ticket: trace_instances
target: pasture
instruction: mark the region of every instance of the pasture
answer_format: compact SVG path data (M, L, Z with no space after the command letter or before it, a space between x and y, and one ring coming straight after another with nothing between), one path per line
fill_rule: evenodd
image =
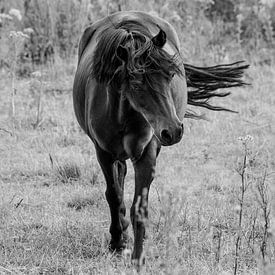
M186 120L184 139L175 146L162 148L158 162L156 179L152 185L149 203L148 238L145 243L146 263L143 271L147 274L232 274L236 257L236 240L240 237L238 253L238 271L247 274L262 274L274 268L274 226L273 222L274 208L274 189L275 117L274 113L275 97L273 91L275 83L275 69L271 67L256 67L252 65L248 73L253 86L235 89L231 97L224 100L224 104L238 110L239 114L206 112L210 121ZM127 250L122 257L110 254L107 247L108 240L109 212L104 193L106 185L96 160L93 145L80 129L73 114L71 88L75 63L42 69L42 76L16 80L15 127L12 133L9 113L11 80L1 75L1 127L0 216L1 221L0 274L134 274ZM125 196L127 208L131 205L133 193L133 172L129 161L129 171L125 185ZM38 101L40 101L40 118L37 124ZM240 205L242 194L242 184L245 185L242 207ZM247 159L247 168L242 172L245 155ZM239 227L240 212L242 208L242 222ZM247 137L242 142L238 137ZM249 139L248 135L253 136L253 141Z
M243 34L242 41L226 43L225 29L232 35L226 25L219 25L205 16L211 1L180 1L153 1L139 1L131 4L131 0L122 4L122 8L155 9L161 16L174 22L180 34L184 57L188 63L205 66L232 62L243 58L251 65L245 74L245 80L251 84L245 87L228 89L233 93L228 97L215 99L214 103L238 111L237 114L226 112L215 112L198 108L193 110L206 114L207 120L184 119L185 132L181 142L170 147L162 147L157 163L156 177L151 186L149 198L149 219L146 223L147 233L144 249L146 262L140 274L274 274L275 266L275 117L275 81L274 48L268 48L274 41L274 37L266 42L261 36L255 36L258 29ZM55 59L27 70L25 74L17 73L22 64L17 51L22 45L20 39L12 41L8 39L9 31L23 29L23 24L14 20L0 28L1 61L0 68L0 274L138 274L131 262L131 253L133 237L132 227L128 229L131 238L127 249L119 256L108 251L110 215L105 195L106 184L96 158L93 144L80 128L74 115L72 99L72 84L77 62L75 45L84 22L76 21L71 36L52 34L60 43L56 47L67 45L68 56L55 54ZM134 191L134 173L131 162L127 160L128 170L125 182L125 199L128 220ZM26 14L41 12L37 20L46 21L47 15L43 11L46 6L51 11L60 9L60 1L41 1L36 9L26 9ZM94 1L93 16L98 17L111 11L119 1L114 0L111 8L100 1ZM79 11L87 16L89 11L84 6L90 1L64 1L63 6L69 8L80 5ZM42 31L59 20L59 14L51 12L49 25L38 24ZM12 4L23 9L17 0L5 3L9 9ZM253 26L251 17L247 22L244 15L242 23ZM245 16L250 7L250 1L246 1L247 9L241 10ZM179 16L188 20L182 25ZM70 24L65 24L61 26L66 30Z

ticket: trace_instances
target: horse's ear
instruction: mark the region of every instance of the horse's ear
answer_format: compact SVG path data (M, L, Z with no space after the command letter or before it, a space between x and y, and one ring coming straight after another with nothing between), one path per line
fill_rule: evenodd
M162 48L165 45L166 41L166 34L161 28L159 32L156 36L155 35L152 39L153 44L158 47Z
M116 54L119 58L120 59L125 62L129 61L128 60L128 52L126 48L120 45L120 47L119 45L116 51Z

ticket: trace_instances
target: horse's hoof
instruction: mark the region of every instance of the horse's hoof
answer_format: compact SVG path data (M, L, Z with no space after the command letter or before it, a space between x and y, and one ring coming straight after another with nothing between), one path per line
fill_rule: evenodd
M145 264L145 259L146 258L142 257L138 259L131 258L133 259L131 261L133 266L134 266L138 273L140 272Z
M137 254L135 251L133 251L132 256L132 260L131 260L133 265L138 266L143 266L145 263L145 258L143 254L144 253L142 253L138 255Z
M128 236L126 239L126 236L124 236L120 239L122 240L117 241L111 240L110 245L109 243L109 248L111 252L115 252L120 253L127 247L128 240Z
M119 244L115 244L111 243L110 242L109 247L110 252L114 253L113 252L120 254L121 254L121 253L126 247L126 245Z

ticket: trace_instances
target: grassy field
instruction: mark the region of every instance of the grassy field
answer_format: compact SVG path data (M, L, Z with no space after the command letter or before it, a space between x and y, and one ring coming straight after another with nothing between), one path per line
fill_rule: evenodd
M275 165L275 67L256 67L252 65L248 72L247 80L253 84L245 88L233 89L230 98L219 100L222 104L239 111L239 114L206 112L210 121L185 120L185 136L180 143L172 147L163 148L158 161L158 168L149 199L148 236L145 243L146 263L142 273L147 274L233 274L235 267L238 274L274 274L275 262L275 213L274 193ZM95 156L93 145L80 129L73 114L71 89L75 67L70 64L42 68L41 75L15 80L15 116L13 124L10 109L12 82L5 71L1 71L0 82L0 274L136 274L130 262L129 249L121 257L108 253L109 228L110 219L108 206L104 196L105 184ZM132 167L129 161L125 188L125 199L128 210L131 204L134 184Z

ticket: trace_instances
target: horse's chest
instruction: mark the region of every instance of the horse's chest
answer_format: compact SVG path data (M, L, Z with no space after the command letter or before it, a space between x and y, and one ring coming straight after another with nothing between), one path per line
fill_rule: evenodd
M111 153L119 159L124 158L124 151L122 143L123 133L123 128L117 120L117 114L104 107L104 105L100 105L98 101L97 104L91 104L88 114L88 126L90 134L100 147L106 151Z

